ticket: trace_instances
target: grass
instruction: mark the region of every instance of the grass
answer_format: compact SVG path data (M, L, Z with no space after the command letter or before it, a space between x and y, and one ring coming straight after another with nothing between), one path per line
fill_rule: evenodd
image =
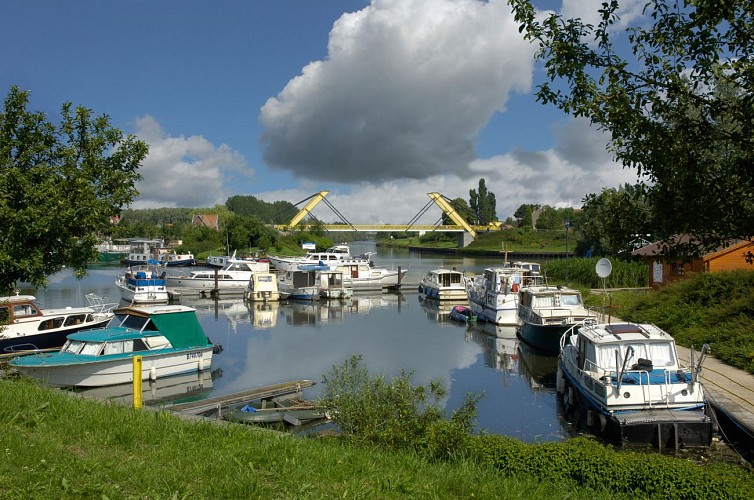
M694 346L698 349L705 343L709 343L715 357L728 364L754 374L754 271L731 271L727 272L705 273L691 275L682 280L668 284L659 289L641 293L631 292L612 292L611 297L614 308L614 315L630 321L655 323L673 336L679 344L689 347Z
M44 388L31 381L0 379L0 418L4 423L0 439L0 498L254 498L511 498L617 498L614 494L537 480L533 477L508 477L498 471L463 460L448 462L433 462L411 452L391 451L374 446L335 438L303 438L247 426L182 420L166 412L138 411L122 406L73 397L59 391Z

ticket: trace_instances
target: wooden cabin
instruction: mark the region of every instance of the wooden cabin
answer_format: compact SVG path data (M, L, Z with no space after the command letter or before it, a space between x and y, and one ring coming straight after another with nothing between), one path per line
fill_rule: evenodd
M754 253L754 242L746 240L739 240L726 246L687 261L674 258L665 257L663 248L667 242L656 242L636 250L631 255L640 256L649 266L649 283L651 287L656 288L673 281L683 279L685 275L691 272L712 272L727 271L743 269L754 270L754 264L747 262L746 257L749 252ZM675 238L671 244L689 242L689 236L680 236Z

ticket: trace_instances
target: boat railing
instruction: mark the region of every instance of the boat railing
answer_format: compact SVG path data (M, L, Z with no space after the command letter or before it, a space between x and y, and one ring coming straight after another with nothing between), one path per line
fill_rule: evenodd
M95 313L100 314L106 314L112 312L113 309L120 304L116 302L110 303L104 303L103 298L93 293L91 293L86 295L87 300L91 308L95 310Z

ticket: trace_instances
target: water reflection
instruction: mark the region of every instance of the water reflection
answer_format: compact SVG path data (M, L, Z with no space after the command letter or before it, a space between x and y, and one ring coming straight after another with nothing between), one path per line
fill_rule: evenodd
M182 297L182 303L197 308L200 322L212 341L222 344L225 350L213 359L213 368L221 370L211 379L211 387L198 397L216 396L297 379L309 379L317 382L336 365L340 365L352 354L361 354L369 371L389 377L400 374L402 369L413 373L412 381L420 385L438 379L448 390L447 399L442 402L448 413L462 404L467 393L485 393L478 406L478 427L490 432L510 435L529 442L564 439L567 435L559 423L553 379L551 384L546 372L554 366L554 358L536 359L537 354L525 358L513 330L482 323L471 327L449 320L450 306L420 300L416 290L407 288L401 293L360 293L345 301L291 302L245 304L241 298L214 298ZM84 303L86 293L94 292L105 298L120 298L114 283L122 268L111 266L91 270L87 278L78 282L68 270L54 276L49 287L35 293L46 307L55 307ZM443 266L476 273L495 262L491 259L460 259L430 258L399 250L378 254L377 263L387 265L411 265L411 271L420 276L427 270ZM324 386L318 383L303 395L310 399L317 398ZM356 251L374 250L374 246Z
M150 380L144 381L142 387L143 391L142 398L143 405L154 406L165 403L198 399L203 395L207 394L213 389L213 379L221 376L221 370L217 370L186 374L163 378L154 381ZM82 396L101 399L106 399L124 404L131 404L133 400L133 388L132 383L75 390Z

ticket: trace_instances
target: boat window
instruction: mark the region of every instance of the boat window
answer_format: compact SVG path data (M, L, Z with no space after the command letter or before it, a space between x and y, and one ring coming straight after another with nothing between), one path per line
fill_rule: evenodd
M650 358L655 366L661 367L666 366L674 366L676 363L674 356L672 345L666 342L660 343L650 343L649 346Z
M546 295L544 296L536 296L533 306L535 308L550 308L555 306L554 295Z
M133 352L133 340L126 340L122 341L107 342L104 347L104 355L120 354Z
M579 295L571 294L563 294L565 295L561 295L561 304L564 305L580 305L581 303L580 297Z
M40 322L38 329L40 331L54 329L62 327L65 317L56 317Z
M143 331L158 331L158 329L152 320L148 321L142 330Z
M21 305L13 305L13 313L15 317L31 316L36 314L37 311L29 304L25 304Z
M127 315L122 322L121 326L132 329L140 331L144 326L149 319L143 317L131 315Z
M133 348L133 352L136 352L145 351L149 349L142 339L134 339L132 344Z
M84 342L76 340L67 340L61 350L64 352L67 352L77 354L79 353L84 345Z
M86 355L97 356L100 352L102 348L102 342L86 342L80 352L80 354Z
M86 318L86 314L75 314L77 315L72 315L67 318L66 319L64 325L67 326L73 326L81 324L85 322Z

